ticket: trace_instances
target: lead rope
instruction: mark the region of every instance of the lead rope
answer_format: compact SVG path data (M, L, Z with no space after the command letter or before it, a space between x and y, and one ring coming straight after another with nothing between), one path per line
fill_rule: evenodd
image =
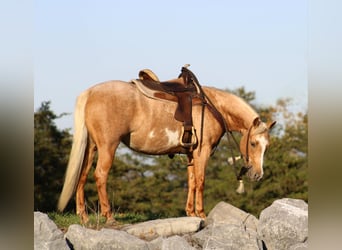
M232 161L233 165L232 163L233 170L238 181L239 181L239 185L237 189L236 190L237 193L241 194L245 192L244 185L242 178L243 174L244 174L242 170L244 168L241 168L239 175L237 171L236 157L235 157L233 152L233 148L230 146L230 150ZM235 144L238 149L239 149L239 145L237 142L237 141L233 135L232 131L230 131L227 124L225 120L223 119L226 131L228 143L229 145L232 145L230 138L231 137L232 137ZM242 157L241 152L240 155L238 159L241 159ZM228 162L229 164L229 159Z
M238 178L240 184L236 192L240 194L245 192L242 177L248 170L250 168L246 167L242 167L244 168L241 168L239 175L237 176L237 180ZM249 139L251 131L253 124L249 129L247 134L246 149L246 161L248 165L249 159L249 155L248 151L249 147Z

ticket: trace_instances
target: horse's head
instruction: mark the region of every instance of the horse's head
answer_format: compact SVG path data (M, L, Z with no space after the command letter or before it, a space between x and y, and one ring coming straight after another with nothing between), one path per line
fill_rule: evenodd
M250 128L246 131L244 131L240 142L240 150L243 156L244 162L245 164L243 172L245 172L250 179L254 181L259 181L263 176L263 162L264 154L267 149L269 145L269 130L274 126L276 122L274 121L270 123L265 123L261 121L259 117L254 119L253 123Z

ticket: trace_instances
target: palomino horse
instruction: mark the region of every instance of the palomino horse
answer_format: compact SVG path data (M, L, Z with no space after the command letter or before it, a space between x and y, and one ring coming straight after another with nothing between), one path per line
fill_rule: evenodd
M84 224L89 220L85 210L84 187L87 176L92 164L95 151L98 151L98 159L94 176L95 176L101 210L101 214L107 218L107 222L114 222L106 189L107 177L113 161L117 147L121 141L130 148L138 152L152 155L173 154L181 152L180 139L182 124L174 119L174 115L177 103L150 99L137 90L137 86L129 82L117 81L109 81L94 86L85 91L78 97L75 110L75 117L74 138L70 157L67 169L63 188L57 208L62 211L76 190L76 211ZM252 180L257 181L263 177L263 161L264 153L269 144L269 131L276 122L265 124L261 121L257 113L242 99L230 93L209 87L203 87L203 90L220 113L231 131L239 131L242 135L240 146L240 150L244 159L248 177ZM197 146L188 157L188 195L185 209L188 216L197 216L205 218L203 202L203 194L205 179L205 171L208 160L213 149L219 142L225 131L211 112L206 108L204 114L203 135L201 149ZM192 114L194 128L200 128L201 124L202 106L194 105Z

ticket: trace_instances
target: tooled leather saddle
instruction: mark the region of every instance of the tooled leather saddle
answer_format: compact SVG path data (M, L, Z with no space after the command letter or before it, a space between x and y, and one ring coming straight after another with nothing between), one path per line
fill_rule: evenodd
M192 104L204 102L204 94L200 85L195 75L187 68L190 65L185 65L181 70L180 75L175 79L161 82L155 74L151 70L147 69L141 70L139 73L139 79L131 80L144 95L152 98L177 102L177 107L174 116L175 119L183 123L180 141L181 146L186 149L187 152L191 152L196 145L198 140L197 140L195 128L193 127L192 112Z

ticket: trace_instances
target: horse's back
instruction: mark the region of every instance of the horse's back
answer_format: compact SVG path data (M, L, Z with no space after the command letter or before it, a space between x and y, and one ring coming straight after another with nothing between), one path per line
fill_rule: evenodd
M107 81L99 83L91 87L86 90L87 91L92 95L100 95L105 98L107 97L114 96L118 96L116 95L123 96L121 95L126 94L128 95L135 92L135 88L133 84L132 83L119 80L109 80L111 81Z
M88 94L88 98L85 110L85 119L87 128L91 136L96 143L96 141L109 140L105 138L119 139L124 133L129 133L131 124L134 123L134 119L133 119L138 111L136 108L137 94L136 90L132 84L124 81L107 81L93 86L87 90Z

